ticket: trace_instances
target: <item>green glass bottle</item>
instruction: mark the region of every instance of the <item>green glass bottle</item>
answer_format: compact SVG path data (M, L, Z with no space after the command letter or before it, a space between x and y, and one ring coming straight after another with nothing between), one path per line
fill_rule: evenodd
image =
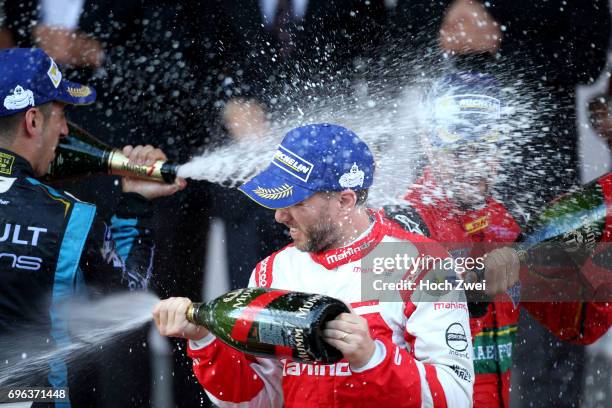
M139 165L131 163L119 150L112 148L73 123L68 121L69 135L61 139L56 149L56 156L50 165L45 179L50 181L89 176L95 174L106 174L135 177L169 183L173 183L177 175L178 165L167 161L158 161L151 165Z
M296 362L332 364L343 358L342 354L322 339L322 331L326 322L335 318L341 313L350 311L342 301L324 295L312 294L265 288L246 288L230 292L207 303L193 303L187 311L187 320L205 327L219 339L234 348L249 354L269 358L289 358Z
M607 228L611 226L606 227L606 213L611 211L608 207L612 201L612 197L606 199L606 194L612 194L612 172L604 176L558 198L548 205L537 217L529 222L527 228L518 238L519 246L519 255L523 261L544 256L550 258L561 251L566 255L577 265L581 265L591 254L597 243L601 241Z

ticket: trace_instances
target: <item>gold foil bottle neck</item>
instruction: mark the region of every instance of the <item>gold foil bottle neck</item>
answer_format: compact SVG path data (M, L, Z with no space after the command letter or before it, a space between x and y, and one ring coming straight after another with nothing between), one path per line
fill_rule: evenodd
M113 150L110 155L108 161L109 169L109 173L113 175L124 176L129 176L158 181L164 181L163 176L161 171L164 161L157 161L151 165L142 165L131 163L127 157L117 150Z
M197 325L200 324L196 321L195 316L195 314L200 304L201 303L192 303L188 308L186 312L186 317L188 321L192 323Z

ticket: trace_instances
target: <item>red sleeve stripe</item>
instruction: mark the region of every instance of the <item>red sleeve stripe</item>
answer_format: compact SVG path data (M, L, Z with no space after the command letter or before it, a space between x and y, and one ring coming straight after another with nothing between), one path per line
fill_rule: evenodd
M436 369L434 366L428 364L424 364L426 375L426 379L430 389L434 405L434 408L447 408L446 399L445 394L443 388L438 379Z
M370 306L377 305L379 304L379 300L375 299L375 300L364 301L360 302L354 302L350 304L352 308L355 308L365 306Z

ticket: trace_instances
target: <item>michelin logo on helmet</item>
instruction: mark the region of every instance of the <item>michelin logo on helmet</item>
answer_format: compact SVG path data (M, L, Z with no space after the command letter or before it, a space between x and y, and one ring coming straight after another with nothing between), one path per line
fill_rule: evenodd
M296 178L307 183L311 173L314 168L314 165L291 151L280 145L278 149L275 153L272 163Z
M12 94L6 96L3 103L5 108L9 110L13 110L25 108L27 106L35 106L33 91L26 89L19 85L18 85L12 90Z
M436 116L441 117L446 117L469 113L484 114L498 119L501 115L501 103L499 99L490 96L477 94L462 94L460 95L445 96L437 99L435 110Z

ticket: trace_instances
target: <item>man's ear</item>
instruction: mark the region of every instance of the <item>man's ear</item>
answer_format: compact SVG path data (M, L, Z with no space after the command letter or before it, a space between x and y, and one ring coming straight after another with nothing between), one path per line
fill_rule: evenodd
M25 124L26 135L29 137L39 136L42 131L44 119L44 116L40 110L36 108L31 108L26 111L25 116Z
M340 210L343 212L347 212L353 209L356 205L357 199L357 194L352 189L347 189L340 192L339 198L340 204Z

